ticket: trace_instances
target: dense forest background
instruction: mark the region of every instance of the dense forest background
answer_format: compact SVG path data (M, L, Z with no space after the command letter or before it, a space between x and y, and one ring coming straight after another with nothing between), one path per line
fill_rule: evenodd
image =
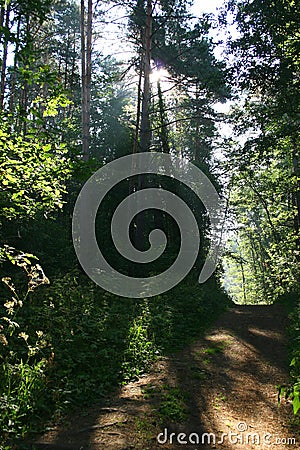
M285 300L292 309L290 318L294 336L292 355L293 382L289 389L296 413L300 406L299 287L300 235L299 121L300 101L300 7L296 1L228 0L219 9L217 15L203 13L188 0L157 1L31 0L1 0L0 19L0 161L1 169L0 214L1 308L0 329L0 424L3 445L37 431L51 418L59 418L67 409L99 399L119 384L137 378L159 356L180 348L195 337L232 301L254 304ZM195 214L203 244L194 268L185 281L167 293L150 299L139 300L116 297L95 285L80 268L73 248L71 227L74 204L82 186L97 169L122 156L145 151L162 152L189 160L206 174L218 191L226 206L223 259L214 276L203 285L197 284L197 277L206 257L210 235L210 222L204 207L187 188L170 180L158 180L159 185L182 197ZM124 273L139 276L161 272L173 262L180 244L180 237L175 223L165 214L148 213L142 229L137 218L130 231L133 242L145 250L148 235L154 225L165 230L168 237L167 252L156 263L140 269L119 256L112 243L109 225L116 206L126 196L140 187L140 180L133 177L116 187L101 206L97 218L97 238L111 264ZM143 185L154 181L144 178Z

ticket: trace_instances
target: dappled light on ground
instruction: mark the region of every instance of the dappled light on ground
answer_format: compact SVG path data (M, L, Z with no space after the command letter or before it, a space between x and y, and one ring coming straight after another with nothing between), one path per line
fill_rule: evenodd
M292 417L292 406L287 402L278 407L276 385L288 382L288 363L286 359L285 321L283 312L279 306L236 306L223 315L212 330L202 339L197 340L184 350L169 357L159 359L154 365L150 373L123 387L110 399L73 417L65 428L50 432L40 439L38 448L107 449L153 449L194 448L232 450L271 449L297 448L296 430L287 425ZM156 440L160 432L160 443Z

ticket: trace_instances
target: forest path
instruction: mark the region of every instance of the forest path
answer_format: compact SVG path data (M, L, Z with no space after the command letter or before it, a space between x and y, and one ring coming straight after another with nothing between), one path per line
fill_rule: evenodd
M125 386L104 404L90 408L71 418L66 426L51 430L38 441L37 449L70 449L74 450L121 449L211 449L234 450L299 448L300 444L295 431L289 425L293 415L291 404L285 401L278 409L276 384L287 384L289 371L285 333L287 321L285 312L280 305L265 306L235 306L221 316L209 332L179 353L156 362L150 373ZM160 432L160 439L160 444L157 439Z

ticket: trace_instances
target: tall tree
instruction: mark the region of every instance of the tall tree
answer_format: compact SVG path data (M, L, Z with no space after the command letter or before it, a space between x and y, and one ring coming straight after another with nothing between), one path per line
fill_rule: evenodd
M88 160L90 155L90 133L91 89L92 59L92 34L93 12L93 0L87 0L87 8L85 4L85 0L81 0L81 58L82 56L81 65L82 105L82 151L84 160Z
M299 198L300 193L298 176L299 170L299 130L298 126L300 101L298 81L299 65L297 31L299 27L300 10L298 3L280 0L268 5L261 0L247 1L228 1L228 9L233 13L240 35L229 43L229 52L233 52L236 58L232 65L235 87L243 92L244 100L242 106L237 107L233 113L236 134L240 137L244 135L243 141L232 145L228 155L230 169L237 171L233 206L237 212L238 221L244 225L238 231L239 236L259 255L260 270L252 265L252 275L257 280L261 279L264 295L268 286L268 295L277 295L295 287L299 272Z

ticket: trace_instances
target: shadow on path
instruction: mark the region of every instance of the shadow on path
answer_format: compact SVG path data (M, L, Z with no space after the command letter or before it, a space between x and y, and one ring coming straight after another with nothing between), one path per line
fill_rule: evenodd
M150 374L141 378L137 382L128 384L104 404L82 411L80 415L72 417L66 427L50 431L41 438L32 449L43 450L68 449L73 450L124 449L175 449L179 448L194 449L250 450L275 449L297 448L295 432L287 426L292 416L292 406L287 402L278 409L276 385L287 383L289 371L285 333L287 319L284 310L278 304L270 306L235 306L225 313L205 336L175 355L160 359L154 366ZM161 397L167 386L178 389L184 394L188 418L175 423L165 417L162 423L158 420ZM166 438L164 444L158 444L156 436L163 432ZM178 436L181 432L179 441L187 443L178 443Z

